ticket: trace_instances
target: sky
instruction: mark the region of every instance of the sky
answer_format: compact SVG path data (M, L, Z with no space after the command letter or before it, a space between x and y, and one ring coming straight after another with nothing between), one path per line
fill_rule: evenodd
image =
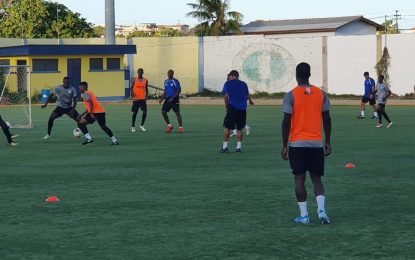
M400 29L407 29L415 27L415 7L414 0L311 0L284 1L274 0L231 0L231 6L230 10L241 12L244 16L243 24L258 20L272 20L306 18L346 16L362 15L379 23L383 22L386 14L390 20L398 9L400 16L398 21ZM194 0L154 0L150 1L138 0L115 0L115 17L117 25L132 25L142 23L171 24L187 24L193 26L198 22L192 18L186 17L186 13L192 10L186 4L197 2ZM72 11L80 13L82 18L86 18L88 22L95 24L105 24L105 0L50 0L61 3L68 7Z

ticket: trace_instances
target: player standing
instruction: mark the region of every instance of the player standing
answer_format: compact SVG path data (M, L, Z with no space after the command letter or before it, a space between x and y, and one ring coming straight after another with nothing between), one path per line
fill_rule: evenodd
M374 96L375 88L375 83L374 79L370 77L368 72L364 72L364 75L363 73L365 79L364 84L364 94L363 94L360 107L361 111L359 116L357 117L360 119L364 119L365 117L365 105L368 101L370 106L372 106L374 113L374 114L371 119L377 119L378 116L375 104L376 104L375 95Z
M159 102L160 104L164 101L162 108L162 114L164 119L167 124L166 132L171 133L175 127L170 123L169 118L167 114L172 108L175 113L179 124L179 133L184 133L184 129L182 123L182 117L180 113L180 109L179 96L181 92L181 88L180 83L177 79L173 77L174 75L174 71L170 69L167 73L168 79L164 83L164 92Z
M143 76L144 72L142 68L137 69L137 77L136 77L133 85L132 90L133 103L131 111L132 113L132 125L131 130L132 132L136 132L135 124L137 115L139 108L141 108L142 112L142 117L141 121L140 128L144 133L146 130L144 127L144 123L146 119L147 113L147 105L146 101L148 97L148 81L145 77L144 79Z
M282 125L282 136L283 146L281 155L284 160L289 160L291 168L295 178L295 192L301 215L294 220L297 223L309 224L310 220L307 207L307 192L305 187L306 173L308 171L314 186L314 192L318 207L318 216L320 223L325 224L331 223L325 211L325 204L324 187L321 178L324 174L324 166L325 156L329 155L332 149L330 143L331 130L330 105L327 94L322 90L314 86L309 84L310 70L310 65L306 63L299 63L296 68L296 78L299 85L285 95L281 110L284 114ZM322 127L324 127L325 141L323 144Z

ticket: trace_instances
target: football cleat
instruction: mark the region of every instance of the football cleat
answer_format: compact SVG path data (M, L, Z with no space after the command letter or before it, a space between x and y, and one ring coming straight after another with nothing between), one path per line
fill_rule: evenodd
M134 132L132 133L136 132L136 128L135 127L131 127L131 132Z
M140 129L144 132L148 131L142 126L140 126Z
M117 141L113 142L112 141L111 145L119 145L119 142Z
M222 148L220 151L220 153L229 153L229 150L227 146L226 148Z
M166 133L171 133L172 132L174 128L173 125L168 125L166 129Z
M51 135L47 134L41 139L46 140L50 138L50 136Z
M322 210L321 209L318 213L319 223L322 224L330 224L330 220L326 213Z
M308 224L310 223L310 219L308 215L306 216L301 216L294 219L295 222L299 224Z
M378 124L377 123L376 128L382 128L384 126L382 124Z
M361 115L357 116L358 119L364 119L365 117Z
M17 138L21 135L17 134L12 134L11 137L13 139Z
M17 146L20 144L13 142L8 143L9 146Z
M242 153L242 152L241 148L238 148L234 151L237 153Z
M93 143L93 139L85 139L85 141L80 144L85 145Z
M179 133L184 133L185 131L186 130L182 127L179 127Z
M387 128L390 128L393 124L393 122L389 122L391 123L388 123Z

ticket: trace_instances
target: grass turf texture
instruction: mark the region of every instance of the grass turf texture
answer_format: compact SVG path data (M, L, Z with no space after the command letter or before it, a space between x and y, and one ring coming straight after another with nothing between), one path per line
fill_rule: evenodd
M163 133L165 127L160 114L160 106L150 106L146 126L148 132L130 133L130 107L126 105L106 105L108 125L120 141L121 146L110 146L110 141L96 124L89 127L95 141L92 145L80 146L81 139L73 137L74 122L65 117L56 121L50 140L42 141L53 105L44 110L33 107L35 128L30 130L12 129L20 135L18 147L6 147L5 142L0 150L1 165L0 182L0 255L2 259L19 258L54 259L207 259L211 258L274 259L302 258L319 259L406 259L415 255L414 243L415 209L413 198L415 183L413 178L414 160L413 150L414 132L413 107L388 107L388 112L395 125L389 129L377 129L375 119L356 120L358 107L332 107L333 133L332 137L333 153L327 160L325 183L327 199L327 210L333 224L322 226L317 224L316 205L309 178L307 182L309 207L312 225L299 225L292 222L299 212L293 191L293 180L288 163L280 158L281 139L280 134L281 114L276 106L261 106L249 108L247 120L253 131L244 141L242 154L234 153L235 139L231 139L231 154L219 154L222 138L223 106L182 106L186 134L179 135L175 115L169 112L170 118L176 127L172 134ZM62 201L54 204L43 202L50 195L57 195ZM350 161L358 166L354 169L343 168ZM137 126L141 119L141 112L137 118Z

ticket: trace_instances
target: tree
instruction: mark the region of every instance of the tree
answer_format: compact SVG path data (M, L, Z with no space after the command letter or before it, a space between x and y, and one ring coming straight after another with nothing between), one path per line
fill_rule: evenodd
M0 28L0 37L9 38L74 38L97 37L91 24L86 22L85 18L81 18L79 13L75 13L70 10L64 5L57 3L41 0L0 0L0 22L2 25Z
M390 62L391 56L390 58L389 52L387 47L384 47L383 52L383 54L381 58L377 63L375 67L378 77L379 75L383 75L386 83L389 83L389 72Z
M98 36L96 37L104 37L105 35L105 28L102 26L96 26L92 29L94 29L94 33Z
M243 34L240 28L242 24L243 15L241 13L234 11L228 11L230 7L230 0L197 0L196 3L188 3L187 5L191 7L194 10L186 14L191 17L198 19L200 23L195 27L195 35L207 35L216 36L234 34Z
M395 21L392 19L388 19L390 20L386 20L383 24L382 22L382 26L384 26L387 34L399 34L400 32ZM381 34L385 34L385 31L382 31Z

